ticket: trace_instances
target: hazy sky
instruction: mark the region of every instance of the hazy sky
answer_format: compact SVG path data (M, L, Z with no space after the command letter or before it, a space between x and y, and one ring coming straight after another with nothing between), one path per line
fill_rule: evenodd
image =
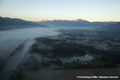
M120 21L120 0L0 0L0 16L5 17L19 18L32 21L48 20L59 19L65 19L69 20L76 19L83 19L91 21Z

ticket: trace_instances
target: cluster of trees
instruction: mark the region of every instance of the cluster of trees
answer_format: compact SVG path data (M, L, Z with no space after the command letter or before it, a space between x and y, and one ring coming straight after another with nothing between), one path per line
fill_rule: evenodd
M69 42L65 40L63 41L59 39L55 39L43 38L39 38L36 40L42 43L45 43L45 45L49 45L53 48L51 49L50 50L45 48L39 49L37 48L39 47L33 47L32 50L33 54L35 52L42 54L43 56L52 57L56 58L57 56L62 57L78 56L83 56L87 53L86 52L92 53L90 54L101 56L101 57L96 58L92 61L91 61L90 65L89 63L87 64L81 64L80 61L78 65L78 63L72 63L66 64L64 65L70 67L72 65L77 68L82 68L82 67L86 68L93 67L111 67L116 66L116 64L120 63L119 60L120 62L120 54L119 54L120 52L119 51L111 50L102 50L96 49L96 48L92 46L88 46L84 45L71 42ZM92 65L91 64L91 63L96 63Z
M57 42L62 42L64 40L56 39L44 38L39 37L34 40L38 41L40 43L44 43L46 45L51 45Z
M37 46L35 45L32 46L31 52L34 53L39 53L43 55L44 56L50 57L54 57L58 56L58 55L62 57L77 56L84 56L86 52L86 46L75 43L70 42L69 44L67 41L64 41L60 40L60 41L55 39L54 41L54 39L44 38L37 38L36 40L40 42L38 43L43 43L41 44L46 45L46 48L39 48L37 44ZM52 49L48 49L47 46L47 45L52 47Z
M86 52L86 48L85 50L84 46L80 46L79 44L65 43L61 43L63 44L54 44L53 47L53 52L55 55L59 55L63 57L67 57L76 55L80 56L84 56Z
M94 59L90 61L86 62L73 61L73 62L63 64L63 68L68 69L75 69L88 68L97 68L110 67L116 67L116 64L113 59L114 58L102 56L101 57L97 57Z

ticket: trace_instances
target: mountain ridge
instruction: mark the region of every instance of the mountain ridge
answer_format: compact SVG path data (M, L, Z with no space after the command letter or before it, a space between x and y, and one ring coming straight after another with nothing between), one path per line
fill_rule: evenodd
M46 25L41 25L37 23L30 21L26 21L22 19L17 18L13 18L5 17L6 18L0 17L0 25L3 26L17 25L20 26L44 26Z
M82 26L105 26L116 23L117 22L90 22L86 20L82 19L78 19L74 20L44 20L36 23L47 25L58 26L68 26L70 27L75 26L73 27L77 26L79 27Z

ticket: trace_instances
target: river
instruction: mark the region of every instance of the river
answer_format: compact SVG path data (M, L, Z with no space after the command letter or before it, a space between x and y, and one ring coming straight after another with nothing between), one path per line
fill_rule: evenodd
M73 27L69 28L59 27L61 28L55 27L50 27L46 28L40 27L36 27L38 28L24 28L18 29L4 30L0 31L0 80L2 79L3 80L8 80L9 75L13 72L23 59L25 55L29 49L30 46L34 43L34 39L37 37L52 36L54 36L59 34L61 33L57 30L64 29L72 29L70 30L74 29L72 28ZM79 26L78 28L74 28L77 29L81 29ZM69 59L70 61L72 60L70 59ZM89 57L88 55L87 57ZM72 59L74 59L73 57ZM89 31L89 28L88 29ZM91 57L90 58L91 60ZM68 62L68 59L67 60Z
M0 31L0 64L1 62L0 67L0 80L2 79L3 80L8 80L9 75L13 72L12 71L16 69L16 68L20 63L23 59L25 55L29 49L29 48L34 42L34 38L38 37L51 36L57 35L60 33L56 31L59 29L55 28L45 28L41 27L39 28L26 28L18 29L6 30Z

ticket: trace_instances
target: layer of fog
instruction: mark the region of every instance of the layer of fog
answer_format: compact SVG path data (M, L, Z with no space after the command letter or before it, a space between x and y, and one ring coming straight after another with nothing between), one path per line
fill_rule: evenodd
M60 33L56 31L59 29L53 28L44 28L40 27L42 28L26 28L18 29L6 30L0 31L0 39L1 37L0 42L0 63L2 62L2 65L0 64L0 79L4 80L8 80L9 75L13 72L12 71L16 69L16 68L20 63L23 59L25 55L28 51L30 46L34 43L34 39L37 37L52 36L54 36Z
M0 31L0 61L4 59L5 58L11 54L9 53L12 53L15 49L16 48L24 41L28 39L34 39L36 37L50 36L59 34L60 33L56 30L64 29L65 30L69 30L67 29L71 30L75 29L86 30L95 30L100 27L96 26L97 27L61 27L51 26L53 27L45 28L42 27L38 28L40 27L36 28L26 28L18 29L6 30Z
M29 49L30 46L34 43L34 39L37 37L52 36L54 36L60 34L60 32L58 30L64 29L65 30L82 29L80 30L93 30L96 28L91 28L91 29L88 27L74 27L76 28L72 27L52 27L46 28L41 27L37 28L24 28L18 29L4 30L2 31L1 29L0 34L0 62L3 62L1 61L7 58L7 61L4 62L4 65L2 65L3 67L1 71L0 70L1 78L2 76L4 80L8 80L7 79L10 74L20 63L23 59L25 54L26 54ZM14 55L10 56L8 56L12 53L14 53ZM77 58L75 57L68 60L74 60L72 59ZM23 45L25 46L21 46L21 44ZM20 50L19 48L20 46Z
M0 61L4 59L5 58L11 54L9 53L12 53L23 41L33 39L36 37L51 36L59 34L59 32L55 31L58 29L54 28L21 28L23 29L18 29L8 30L0 31Z
M88 54L87 54L83 56L77 56L67 57L59 58L63 63L67 62L71 62L79 60L80 61L88 61L93 59L93 56L92 56ZM43 56L39 54L34 54L33 56L39 61L45 61L56 60L56 58L48 58Z
M84 30L88 30L93 31L98 30L102 27L100 26L85 26L81 27L83 26L80 26L76 27L78 26L73 27L65 26L61 27L63 26L50 26L52 27L65 30L71 30L75 29Z

